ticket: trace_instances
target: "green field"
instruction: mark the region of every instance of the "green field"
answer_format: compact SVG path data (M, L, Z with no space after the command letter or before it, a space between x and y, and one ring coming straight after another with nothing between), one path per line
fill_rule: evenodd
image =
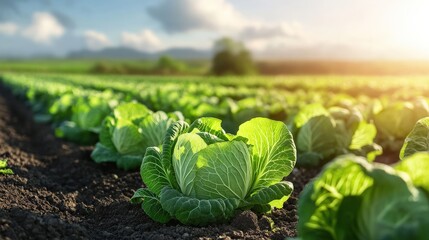
M429 61L396 61L392 60L388 61L349 61L321 60L317 61L293 60L255 60L256 69L259 75L313 75L348 76L352 75L365 76L404 76L415 75L429 75ZM0 72L44 73L60 73L97 74L154 75L163 74L161 71L156 71L157 59L151 59L143 60L117 59L44 59L0 60ZM174 60L182 64L182 69L178 72L166 72L165 74L184 75L205 75L209 72L211 61L207 59L205 60Z
M153 69L157 64L157 60L119 60L81 59L35 59L33 60L0 60L0 72L5 72L12 71L10 72L46 73L85 74L150 74L154 74ZM190 60L183 62L185 68L182 74L187 74L200 75L207 72L209 63L208 61L194 61Z
M377 114L382 113L386 109L395 109L392 114L405 114L408 110L412 112L416 109L426 109L428 100L425 96L429 89L429 78L425 76L387 77L329 76L251 77L235 77L137 76L107 75L99 76L90 75L44 74L26 74L6 73L2 75L4 84L11 86L19 95L27 98L36 108L37 117L41 119L52 117L57 118L52 106L60 105L65 97L73 99L61 108L71 108L74 102L91 97L99 96L100 99L116 99L118 104L122 102L137 101L144 104L151 110L168 112L179 111L190 121L207 116L223 119L223 123L227 130L235 132L240 124L254 117L265 117L291 124L299 112L308 105L317 104L327 110L339 108L347 112L357 111L366 122L377 124ZM404 133L408 133L418 118L413 117L406 127L402 126ZM63 120L71 120L73 111L69 109L65 112L71 115L62 116ZM383 131L379 129L378 137L385 140L390 138L383 135ZM395 140L403 140L406 134L401 134L400 138ZM397 116L398 120L407 116Z
M237 209L251 209L256 212L266 213L275 208L281 208L293 191L293 183L284 180L292 171L295 166L299 169L316 169L321 172L301 193L298 205L299 222L297 228L303 239L311 239L315 236L331 240L344 231L355 234L371 234L369 227L379 224L387 234L401 235L401 229L408 228L416 239L424 239L424 226L429 220L419 213L429 213L427 170L429 143L429 76L259 76L237 77L185 76L141 76L40 73L23 73L3 72L0 81L16 96L26 101L33 111L35 121L51 125L56 136L83 145L94 146L90 157L97 163L115 163L120 170L139 170L146 187L136 190L130 201L139 204L150 218L162 224L174 219L186 225L201 225L229 221ZM395 208L400 208L402 213L410 217L409 222L395 216ZM84 69L81 61L74 69ZM367 221L375 221L368 226L362 225Z

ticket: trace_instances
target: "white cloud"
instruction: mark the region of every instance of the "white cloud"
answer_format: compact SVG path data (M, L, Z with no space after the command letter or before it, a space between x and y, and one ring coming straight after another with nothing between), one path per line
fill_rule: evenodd
M173 33L193 30L198 29L219 30L227 28L228 29L235 28L243 24L244 18L231 4L224 0L207 0L203 1L183 0L165 0L164 2L157 6L148 9L148 13L154 18L159 21L164 29L168 32Z
M283 42L297 41L298 39L302 38L303 32L300 25L294 22L290 23L280 22L266 22L243 15L230 3L226 0L207 0L203 1L181 0L165 0L160 4L148 9L148 13L161 24L164 30L170 33L177 33L202 30L211 31L220 36L229 36L240 40L244 42L246 46L255 51L262 51L270 45L276 45Z
M112 45L111 42L107 36L102 33L96 31L90 30L86 31L85 30L84 36L86 44L87 47L91 50L98 50Z
M269 23L263 22L253 21L244 27L239 33L237 37L239 39L245 43L247 47L254 51L264 51L274 46L282 45L286 44L291 45L297 44L302 45L306 43L306 36L303 32L301 25L297 23Z
M15 23L9 22L3 22L5 23L0 23L0 34L9 35L13 35L18 31L19 27Z
M271 24L265 23L255 22L252 24L247 25L249 26L244 27L240 33L240 37L244 39L263 39L277 37L283 37L296 38L301 35L300 25L296 23L290 24L285 23Z
M36 42L46 44L50 44L53 39L58 38L64 35L65 29L63 25L51 14L47 12L34 12L31 25L25 29L22 33L24 36Z
M152 31L148 29L145 29L138 33L122 32L121 37L122 45L143 51L154 51L159 50L162 46L162 44L160 40Z

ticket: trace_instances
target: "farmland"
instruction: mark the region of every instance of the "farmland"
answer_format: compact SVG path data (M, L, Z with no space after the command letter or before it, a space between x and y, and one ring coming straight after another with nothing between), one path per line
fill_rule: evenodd
M365 218L368 213L362 210L346 212L337 209L353 209L350 204L371 204L370 201L389 201L389 195L414 196L415 202L403 196L398 204L410 204L423 211L429 211L429 204L425 195L428 185L420 179L423 172L404 179L394 172L393 168L410 173L409 165L420 163L426 156L406 158L416 149L410 132L417 132L417 140L426 129L421 122L421 130L412 130L418 120L429 116L428 100L429 80L427 76L281 76L221 77L195 76L141 76L34 73L6 73L1 74L0 158L8 160L7 164L14 174L0 174L0 180L5 187L2 191L1 224L0 234L14 238L71 236L75 238L115 239L120 237L164 239L217 238L282 239L304 234L303 239L349 239L339 237L335 216L339 218L344 214L355 214L357 219ZM264 144L252 139L252 133L257 132L259 137L269 133L269 129L283 129L266 138L277 138L287 153L278 167L275 184L252 188L243 194L247 207L255 211L241 211L246 208L237 207L238 212L221 221L215 217L195 217L205 226L192 226L198 225L179 214L170 214L164 219L162 213L154 214L147 207L129 202L142 203L149 193L139 195L138 188L149 189L162 200L162 195L149 177L150 167L142 167L140 177L139 168L143 157L175 158L164 153L170 126L183 129L174 140L186 146L186 138L203 136L208 148L217 144L238 147L253 146L241 152L265 151ZM286 186L285 182L293 183L293 191L282 190L281 197L289 198L269 213L263 214L255 210L265 204L255 204L250 197L265 187ZM382 203L373 206L374 212L380 213L382 221L361 228L360 236L369 236L371 227L384 223ZM348 172L361 181L344 190L340 183ZM415 212L404 209L410 217L410 223L417 227L428 220L415 217ZM316 186L330 183L342 196L328 194ZM390 186L396 183L399 190L375 197L383 186ZM326 195L335 204L325 216L323 210ZM305 207L312 200L310 196L321 197L317 206ZM387 230L389 234L409 226L403 223L396 229ZM148 118L158 124L154 131L148 123ZM143 136L136 136L133 129L149 133ZM253 120L258 122L261 131L251 126ZM300 217L298 210L313 209ZM162 136L155 140L148 138L161 132ZM372 165L372 161L388 163L390 165ZM163 152L145 149L160 146ZM338 181L328 182L329 176L335 176ZM427 151L424 146L417 144L419 151ZM243 161L231 166L243 166L248 164ZM317 180L308 185L309 181L320 173ZM187 185L179 179L178 186ZM424 230L419 229L414 231L422 234ZM403 147L405 138L409 144ZM267 152L278 150L274 147Z

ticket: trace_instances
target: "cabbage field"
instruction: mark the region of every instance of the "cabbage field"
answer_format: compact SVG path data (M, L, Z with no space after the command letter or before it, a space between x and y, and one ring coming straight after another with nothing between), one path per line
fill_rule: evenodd
M0 204L0 236L5 238L142 239L318 239L334 240L426 239L429 234L429 140L429 78L422 76L377 77L353 76L216 77L202 76L135 76L2 73L0 77L0 179L2 186Z

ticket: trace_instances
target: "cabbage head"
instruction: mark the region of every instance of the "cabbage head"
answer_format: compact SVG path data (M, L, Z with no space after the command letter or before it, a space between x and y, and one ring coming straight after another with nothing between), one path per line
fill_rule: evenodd
M99 141L91 155L92 159L97 163L108 162L115 162L118 168L127 170L139 168L147 148L150 147L160 147L168 128L174 121L183 119L183 116L178 112L168 115L161 111L153 113L144 105L137 103L125 103L115 108L112 114L104 119L99 135Z
M352 155L341 156L325 166L321 173L309 184L305 188L301 194L298 208L299 216L298 230L301 240L383 240L387 239L396 240L406 239L425 240L429 234L429 201L428 196L429 184L427 180L429 153L420 153L405 159L398 165L393 167L378 163L371 164L366 159ZM424 168L419 170L419 166Z
M293 189L292 183L282 180L293 171L296 160L296 151L292 136L284 123L264 118L255 118L241 124L236 135L228 134L221 128L221 120L214 118L199 118L190 125L181 121L172 124L168 131L164 140L162 150L156 147L148 148L141 166L141 176L146 188L137 190L131 200L134 203L141 203L142 207L146 214L156 221L164 223L172 219L176 219L185 224L196 225L204 225L215 222L228 221L238 209L251 209L261 212L266 212L275 207L282 208L284 203L289 197Z

